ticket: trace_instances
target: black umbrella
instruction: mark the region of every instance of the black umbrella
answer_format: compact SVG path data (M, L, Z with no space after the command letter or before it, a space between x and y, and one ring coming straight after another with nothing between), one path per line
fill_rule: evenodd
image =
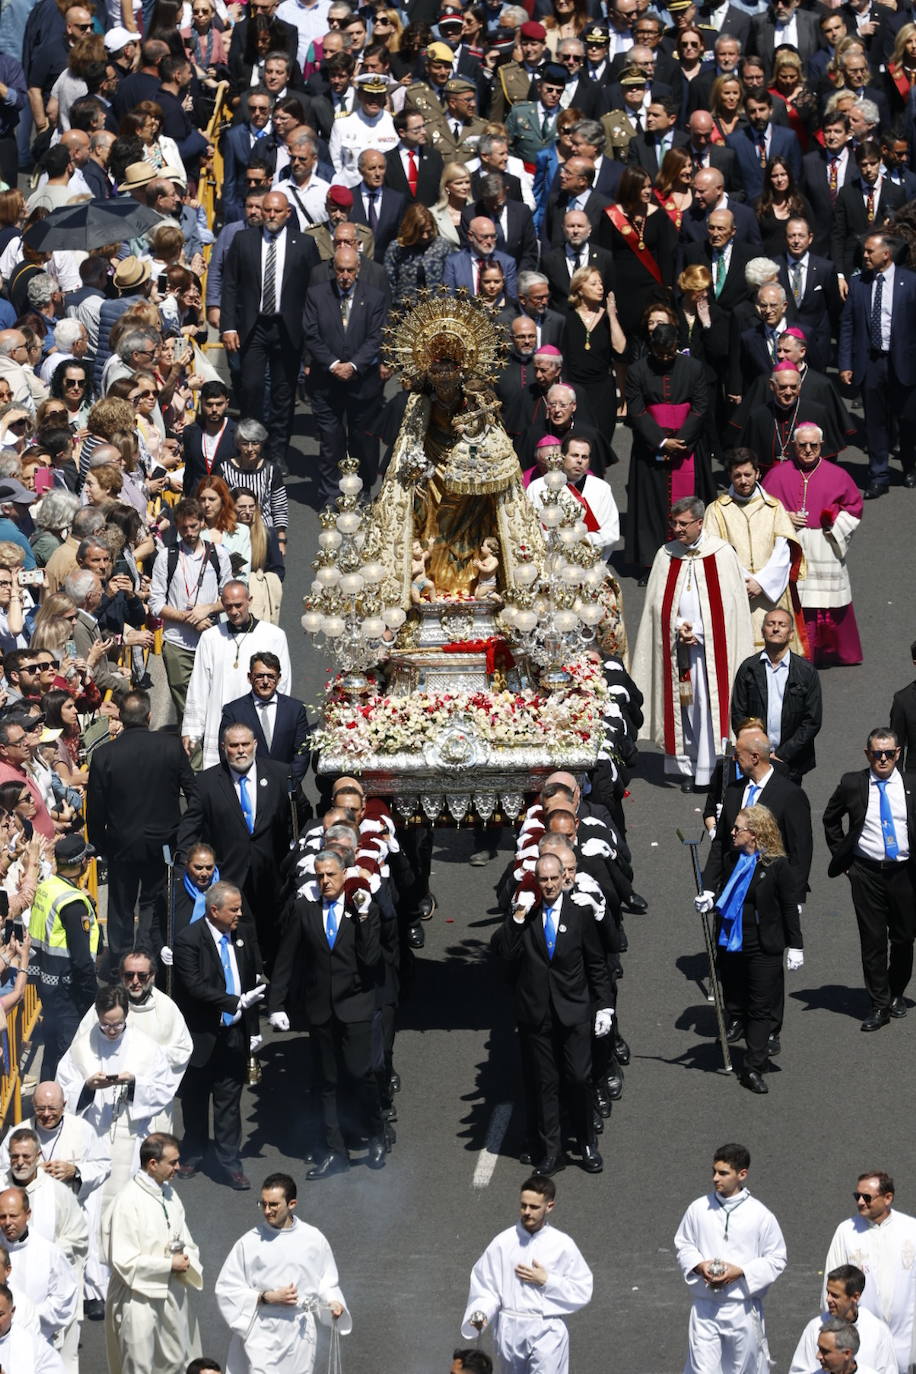
M107 244L118 243L143 234L163 221L162 215L140 204L130 196L122 199L96 199L58 208L25 231L24 240L33 249L44 252L75 250L89 251Z

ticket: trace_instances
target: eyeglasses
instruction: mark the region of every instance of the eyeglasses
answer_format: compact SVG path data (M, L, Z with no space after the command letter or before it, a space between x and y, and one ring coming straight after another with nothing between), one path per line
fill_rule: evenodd
M238 439L238 446L241 448L260 448L262 441L250 439Z
M145 389L147 390L142 390L137 393L137 398L140 399L152 397L156 397L158 394L158 390L154 389Z
M259 1200L257 1203L257 1207L265 1212L270 1211L275 1211L285 1204L285 1198L283 1203L269 1202L265 1200Z
M894 758L900 753L899 748L892 748L890 749L877 749L869 751L869 757L876 760L885 760Z
M867 1205L871 1203L876 1196L882 1196L880 1195L874 1195L867 1193L854 1191L852 1195L853 1195L854 1200L863 1202Z
M90 30L92 26L90 21L89 23L72 23L68 26L69 28L84 32Z
M821 441L796 441L796 448L801 449L814 449L819 447Z
M145 973L141 973L134 971L128 972L126 970L123 976L125 982L132 982L137 981L144 983L151 981L155 975L152 971Z
M746 827L741 827L736 825L731 828L731 833L734 834L746 833L753 834L753 833L750 829Z
M278 674L271 672L253 672L251 675L254 680L274 681L278 681Z
M105 1034L123 1031L126 1026L126 1020L122 1020L114 1023L108 1023L98 1022L99 1028Z

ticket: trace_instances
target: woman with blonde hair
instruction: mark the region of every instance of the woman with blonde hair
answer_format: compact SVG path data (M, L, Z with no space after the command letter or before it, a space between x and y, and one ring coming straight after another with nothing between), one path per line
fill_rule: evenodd
M439 235L453 248L460 248L459 228L461 221L461 212L471 199L471 175L467 167L461 161L446 164L442 174L439 199L430 210Z
M65 645L73 636L73 627L77 618L77 608L71 598L65 592L54 592L47 596L42 604L35 621L29 647L36 650L49 650L62 657Z
M621 361L626 349L627 340L618 318L614 292L606 292L600 271L595 266L585 266L575 271L571 278L562 348L565 379L584 390L598 431L610 446L617 419L617 395L615 379L615 363Z
M413 304L420 290L440 288L443 280L445 262L452 249L448 241L438 233L435 219L429 208L422 204L409 204L404 212L398 236L388 246L384 255L384 266L390 283L392 306L397 308Z
M912 89L916 83L916 23L905 23L897 33L892 56L888 62L885 74L885 86L893 113L898 114L907 107Z
M772 812L766 806L754 805L739 811L732 829L732 862L716 899L718 961L728 1019L733 1031L743 1026L747 1048L740 1082L755 1094L769 1092L763 1074L769 1066L771 1038L779 1029L784 995L783 954L790 972L801 967L804 961L798 902L798 880L787 859L778 824Z
M710 138L712 143L725 144L728 136L733 133L746 121L743 112L744 88L738 77L733 75L721 75L713 81L709 98L709 110L713 120L713 128Z

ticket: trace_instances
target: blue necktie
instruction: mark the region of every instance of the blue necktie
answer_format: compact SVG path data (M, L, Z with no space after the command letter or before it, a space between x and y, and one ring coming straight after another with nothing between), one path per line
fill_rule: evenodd
M752 783L748 790L747 799L745 803L746 808L754 805L757 797L761 789L756 783Z
M242 774L239 778L240 800L243 815L249 834L253 833L254 825L254 816L251 804L251 800L248 794L248 777Z
M888 780L878 780L877 785L880 796L879 806L881 827L883 834L886 860L897 860L899 856L899 848L892 813L891 801L887 794Z
M338 927L336 912L336 903L330 903L327 908L327 937L330 949L334 949Z
M220 939L220 958L224 975L226 992L233 995L237 992L231 964L229 948L230 943L228 934L223 934ZM223 1026L230 1026L233 1022L233 1013L223 1012L221 1019Z
M552 959L555 951L557 929L554 917L554 911L553 907L545 907L544 911L545 923L545 939L549 958Z

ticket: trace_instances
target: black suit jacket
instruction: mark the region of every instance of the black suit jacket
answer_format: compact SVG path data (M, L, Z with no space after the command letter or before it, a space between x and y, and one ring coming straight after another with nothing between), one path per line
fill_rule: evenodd
M185 495L193 495L200 480L209 475L203 452L202 431L200 423L195 423L185 428L182 434L182 442L184 461L183 490ZM236 421L227 415L225 427L217 445L213 461L213 468L217 469L220 462L236 455Z
M251 63L245 60L247 34L252 20L246 18L239 21L233 28L228 57L228 62L231 90L233 94L243 94L250 88L252 69ZM279 47L286 51L298 77L299 69L297 61L298 39L298 29L293 25L274 16L272 22L283 37Z
M242 889L251 904L265 910L278 901L278 868L288 851L290 836L290 821L286 765L260 756L256 758L257 781L254 831L249 835L230 771L224 762L198 773L194 794L180 824L177 842L178 851L186 858L191 843L205 841L215 849L221 878Z
M795 874L786 859L781 857L766 865L758 861L744 900L743 919L745 926L750 918L755 921L760 947L763 953L774 955L783 953L787 948L803 949L803 940L799 918ZM734 866L735 852L732 857L730 867Z
M506 172L499 172L506 189L507 198L511 201L524 203L521 181L516 175ZM471 175L471 195L476 200L480 197L482 179L487 173L483 168L479 167Z
M812 210L815 222L812 227L815 233L814 251L823 256L830 254L834 204L830 197L827 155L824 149L816 147L803 155L803 171L800 189L807 199ZM842 186L848 185L857 175L857 167L851 148L847 157Z
M781 715L780 743L776 752L791 773L803 774L812 770L816 764L814 740L822 727L822 698L819 674L813 664L796 654L791 652ZM732 687L731 710L732 727L736 728L739 721L753 717L767 721L767 670L758 653L744 660L737 669Z
M377 224L374 232L375 248L374 257L377 262L382 262L385 250L397 233L405 210L410 202L410 196L383 185L377 205ZM369 225L367 210L368 202L364 197L359 185L353 188L353 205L350 217L353 222Z
M310 363L309 388L325 390L341 385L365 398L382 389L378 367L382 336L388 305L387 297L380 291L364 284L358 278L353 291L353 299L348 324L344 330L336 284L318 282L307 289L304 314L307 348L306 361ZM358 371L348 383L340 383L327 371L336 360L352 362Z
M365 919L361 919L350 903L346 902L333 949L329 946L324 925L322 901L296 900L288 921L275 963L269 997L269 1012L285 1009L296 1024L321 1025L333 1018L346 1023L370 1021L376 1006L378 985L384 977L379 913L375 903L370 902Z
M559 247L563 241L563 221L568 209L569 195L565 191L550 195L545 212L542 239L545 247ZM604 211L611 202L609 198L592 189L582 209L594 229L598 224Z
M750 256L760 255L762 248L762 240L758 219L750 208L729 194L726 209L730 210L735 221L736 230L735 241L758 250ZM702 243L706 238L708 213L694 202L682 218L681 237L685 244Z
M540 270L547 278L550 286L550 308L562 314L567 310L570 279L571 275L567 264L565 246L544 251L541 259ZM606 293L615 289L615 274L612 252L588 242L583 250L582 265L594 267L600 272Z
M767 72L772 69L775 46L775 25L771 10L763 14L752 17L747 51L761 58L764 62ZM798 8L795 13L797 40L796 47L803 65L822 45L817 15Z
M178 736L137 726L126 728L117 739L92 753L87 791L87 820L90 843L111 862L147 864L162 864L162 846L174 846L180 820L180 795L190 804L195 794L196 780Z
M757 250L752 246L733 240L729 265L722 291L719 296L714 298L720 309L727 312L734 309L741 301L749 299L751 294L745 279L745 269L748 262L754 257L759 255ZM692 244L686 248L684 256L686 264L700 264L712 271L714 277L712 248L707 239L699 244Z
M801 301L794 307L795 323L804 330L808 341L808 362L817 370L825 372L831 360L831 336L838 331L843 305L836 268L832 262L809 252L804 292ZM789 301L793 301L787 256L782 256L780 260L779 282L783 286Z
M259 228L242 229L234 238L225 258L221 302L221 332L237 331L243 349L259 318L262 286L261 254L262 232ZM286 238L283 275L277 289L277 304L291 344L297 350L303 346L303 302L310 272L319 260L318 250L313 240L292 226L292 221L288 219L285 230Z
M565 315L548 308L541 326L539 346L552 345L557 347L561 346L565 328ZM512 318L516 318L525 312L519 307L515 307L512 312Z
M863 830L868 808L870 768L844 774L822 813L826 841L832 855L827 876L834 877L846 871L855 858L855 849ZM908 841L911 866L916 858L916 773L906 771L902 776L905 790L908 821ZM844 820L848 824L844 833Z
M869 230L878 230L891 213L907 200L905 189L884 179L876 201L873 222L868 221L861 179L856 174L838 193L834 208L830 256L838 271L848 277L862 265L861 242Z
M258 759L268 758L284 764L288 768L293 782L300 784L308 768L309 756L307 745L310 728L304 703L290 696L278 692L274 729L269 748L260 723L260 713L253 703L252 694L248 693L223 705L220 733L230 724L244 724L250 726L256 737Z
M419 155L416 202L431 207L438 199L444 163L441 154L433 148L422 148ZM409 185L401 157L400 150L396 148L385 153L387 167L385 185L411 199Z
M903 770L910 771L916 763L916 680L894 694L890 714L890 729L896 733L903 752Z
M660 167L657 137L652 134L640 132L631 139L628 151L628 160L630 164L642 168L654 179L658 174ZM676 128L673 133L672 148L683 148L689 141L689 136Z
M233 1027L221 1028L222 1013L236 1014L240 997L228 993L218 949L206 917L180 931L174 941L175 999L191 1033L193 1044L190 1067L203 1067L211 1057L221 1030L228 1031L237 1053L247 1054L248 1042L235 1032L242 1030L246 1037L258 1034L258 1007L243 1011L240 1023ZM231 937L235 953L241 991L246 992L254 988L260 967L260 958L254 929L241 921Z
M553 959L548 957L540 902L534 905L521 924L510 913L502 929L501 951L508 964L514 987L514 1009L518 1025L536 1028L549 1016L564 1027L574 1026L589 1021L593 1007L608 1008L611 991L606 958L603 954L595 920L589 909L579 906L564 894L553 909L558 926Z
M505 207L506 229L504 233L499 220L495 221L497 228L496 248L512 257L515 261L519 272L538 270L538 246L531 211L521 201L507 200ZM465 247L468 227L472 219L479 216L490 217L486 208L481 202L468 204L462 211L459 233Z
M779 827L788 860L796 879L796 902L803 903L807 888L813 854L810 802L801 787L774 771L756 799L756 804L766 806L772 813ZM732 850L732 827L739 812L748 779L742 778L725 789L722 813L718 822L703 875L704 888L718 890Z

